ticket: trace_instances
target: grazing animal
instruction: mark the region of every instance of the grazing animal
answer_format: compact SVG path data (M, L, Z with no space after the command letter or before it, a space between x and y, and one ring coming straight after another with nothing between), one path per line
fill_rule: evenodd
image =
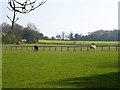
M93 42L90 46L90 50L96 50L96 46Z
M17 40L16 45L20 45L20 41L18 41Z
M38 46L35 45L34 48L35 51L38 51L38 49L39 51Z

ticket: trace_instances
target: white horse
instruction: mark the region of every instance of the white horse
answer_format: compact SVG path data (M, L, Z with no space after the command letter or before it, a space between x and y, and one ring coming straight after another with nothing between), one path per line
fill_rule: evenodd
M96 50L96 46L93 42L91 46L90 44L90 50Z

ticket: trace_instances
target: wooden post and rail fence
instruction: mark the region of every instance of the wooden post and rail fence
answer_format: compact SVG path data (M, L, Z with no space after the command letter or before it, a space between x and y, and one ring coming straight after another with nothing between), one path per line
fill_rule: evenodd
M68 46L38 46L40 52L41 51L90 51L90 50L89 46L70 46L66 45ZM34 50L34 46L2 46L2 50L4 51L5 50L21 50L19 51L28 50L26 51L30 50ZM96 51L120 51L120 46L97 46Z

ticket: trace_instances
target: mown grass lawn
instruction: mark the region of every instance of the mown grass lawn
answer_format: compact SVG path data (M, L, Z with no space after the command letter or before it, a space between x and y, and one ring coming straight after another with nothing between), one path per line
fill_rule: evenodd
M3 88L118 88L118 52L114 51L103 51L105 52L99 51L94 52L92 51L81 51L83 52L78 51L74 52L72 51L66 52L68 51L40 51L36 52L32 51L3 51L2 62L2 74L3 72L2 80L2 84Z

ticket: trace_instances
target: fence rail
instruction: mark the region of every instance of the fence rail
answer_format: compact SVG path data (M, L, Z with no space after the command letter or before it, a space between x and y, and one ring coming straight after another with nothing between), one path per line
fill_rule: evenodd
M41 51L90 51L90 50L89 46L38 46L40 52ZM2 50L21 50L19 51L28 50L26 51L30 50L34 50L34 46L2 46ZM97 46L96 51L120 51L120 46Z

